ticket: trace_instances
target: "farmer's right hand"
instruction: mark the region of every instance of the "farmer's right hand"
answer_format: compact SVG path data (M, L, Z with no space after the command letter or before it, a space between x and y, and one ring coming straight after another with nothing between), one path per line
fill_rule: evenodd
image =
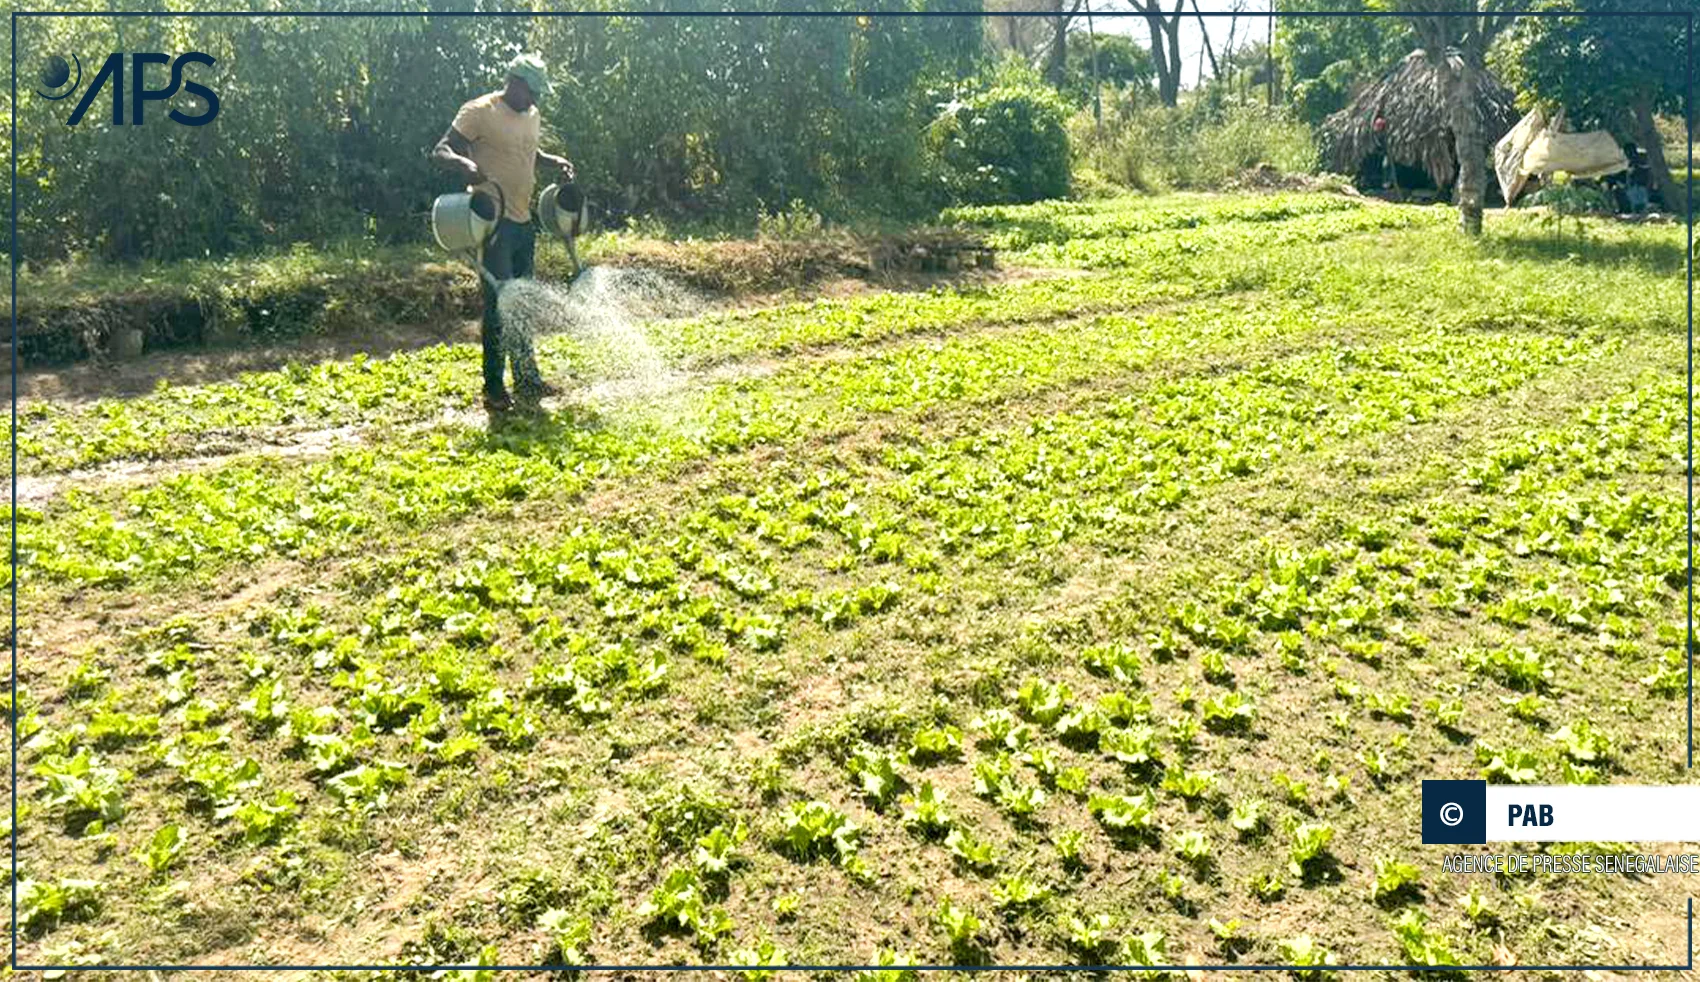
M475 162L468 160L464 169L464 176L465 180L468 185L477 185L486 182L486 177L482 170Z

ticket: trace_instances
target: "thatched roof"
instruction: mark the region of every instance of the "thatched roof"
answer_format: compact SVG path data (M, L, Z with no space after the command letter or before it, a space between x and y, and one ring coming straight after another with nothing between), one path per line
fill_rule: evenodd
M1422 49L1413 51L1384 76L1358 94L1347 107L1328 117L1323 123L1323 155L1331 171L1355 175L1366 157L1382 149L1398 164L1423 168L1438 187L1446 187L1453 181L1455 166L1450 127L1445 118L1439 70ZM1477 73L1475 107L1481 118L1484 143L1491 147L1519 121L1512 91L1486 70ZM1385 132L1378 135L1371 126L1378 112L1388 120ZM1455 65L1459 55L1453 54L1448 57Z

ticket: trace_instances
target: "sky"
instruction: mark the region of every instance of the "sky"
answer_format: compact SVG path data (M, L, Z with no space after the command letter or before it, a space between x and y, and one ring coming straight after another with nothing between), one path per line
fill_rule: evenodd
M1124 0L1087 0L1093 16L1093 27L1097 32L1126 34L1147 48L1150 44L1149 28L1143 17L1131 15L1134 8ZM1189 15L1182 20L1180 38L1184 66L1183 87L1190 88L1196 86L1201 59L1206 77L1209 73L1208 59L1204 58L1199 19L1190 15L1193 8L1191 0L1187 0L1186 7ZM1267 14L1275 0L1241 0L1245 13L1265 15L1252 17L1242 15L1235 36L1235 47L1239 48L1246 40L1264 41L1270 28ZM1206 25L1212 44L1220 57L1231 19L1225 16L1207 16ZM1231 0L1198 0L1198 8L1207 15L1232 11L1236 4ZM1172 9L1173 0L1164 0L1165 7ZM1290 0L1288 6L1303 6Z

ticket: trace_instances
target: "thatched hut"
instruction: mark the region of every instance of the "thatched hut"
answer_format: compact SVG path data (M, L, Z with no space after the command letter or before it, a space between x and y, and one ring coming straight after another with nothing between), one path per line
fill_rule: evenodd
M1358 94L1347 107L1328 117L1322 127L1323 158L1330 170L1344 175L1379 177L1382 161L1388 158L1402 170L1400 184L1406 184L1405 172L1423 173L1435 188L1446 189L1453 183L1457 168L1451 129L1447 121L1438 68L1421 49L1411 52L1388 73ZM1512 91L1486 70L1476 73L1476 93L1472 103L1480 116L1484 146L1491 147L1519 121ZM1378 133L1373 123L1378 115L1386 119L1385 129Z

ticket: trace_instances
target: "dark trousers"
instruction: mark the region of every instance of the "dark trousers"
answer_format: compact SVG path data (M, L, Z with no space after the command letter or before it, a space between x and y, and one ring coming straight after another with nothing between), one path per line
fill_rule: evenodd
M507 394L504 382L504 359L511 361L515 387L521 391L541 389L542 381L529 335L517 331L512 338L504 339L496 293L489 282L481 277L483 313L481 334L485 393L496 398ZM532 225L502 217L484 247L482 261L484 268L498 281L531 276L533 270L535 247L535 233Z

